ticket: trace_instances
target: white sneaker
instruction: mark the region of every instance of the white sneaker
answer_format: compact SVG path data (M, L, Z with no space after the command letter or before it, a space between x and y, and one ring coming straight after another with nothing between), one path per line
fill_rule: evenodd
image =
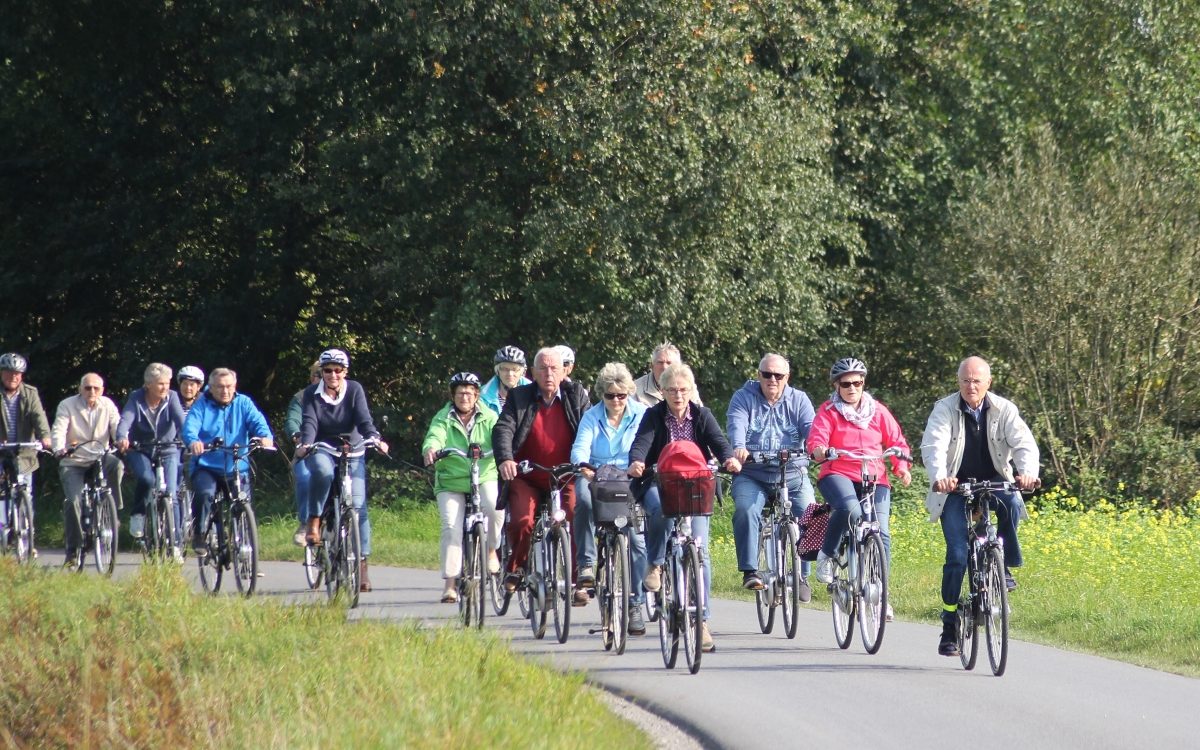
M130 519L129 531L132 538L137 539L143 538L145 525L145 514L133 514Z
M306 540L306 528L304 524L300 524L293 536L294 545L300 547L305 547L307 543Z
M894 613L891 604L888 604L886 608L886 622L892 622L894 619Z
M833 573L833 559L820 552L818 555L815 576L819 582L828 584L833 582L834 578Z

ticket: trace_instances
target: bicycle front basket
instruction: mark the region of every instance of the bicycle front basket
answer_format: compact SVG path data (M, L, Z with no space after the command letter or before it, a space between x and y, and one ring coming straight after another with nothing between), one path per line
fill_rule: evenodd
M715 480L711 473L687 472L658 472L656 479L659 490L663 515L667 517L688 516L707 516L712 514L715 494Z

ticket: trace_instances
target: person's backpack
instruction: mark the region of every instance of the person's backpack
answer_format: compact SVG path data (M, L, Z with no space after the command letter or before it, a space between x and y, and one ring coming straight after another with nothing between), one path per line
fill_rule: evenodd
M657 465L657 482L664 516L712 515L716 481L703 452L696 443L686 440L669 442L660 453Z

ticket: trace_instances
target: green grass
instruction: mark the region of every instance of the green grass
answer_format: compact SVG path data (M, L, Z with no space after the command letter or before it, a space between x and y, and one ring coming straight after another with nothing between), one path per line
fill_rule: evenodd
M196 594L173 567L145 566L136 578L117 583L92 575L72 575L17 565L5 558L0 567L0 745L24 747L425 747L504 747L528 744L531 727L545 726L545 716L555 715L554 733L538 737L538 746L631 748L649 746L644 734L611 714L577 674L565 675L513 656L494 634L371 622L347 623L343 609L326 606L294 606Z

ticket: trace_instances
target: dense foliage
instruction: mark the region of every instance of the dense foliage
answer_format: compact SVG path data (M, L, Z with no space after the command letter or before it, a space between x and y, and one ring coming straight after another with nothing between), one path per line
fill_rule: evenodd
M284 3L2 0L0 15L0 253L11 271L0 278L0 347L31 355L31 377L52 404L88 369L106 374L118 391L136 385L146 361L235 366L245 389L278 410L302 380L307 361L330 343L350 349L358 378L415 433L441 397L440 381L456 369L488 370L496 346L571 343L584 377L612 358L642 367L653 344L668 338L681 345L712 401L723 402L768 349L791 357L796 383L822 396L825 363L850 352L870 360L873 385L916 434L934 397L952 388L954 365L971 351L995 359L998 389L1022 403L1046 448L1047 468L1061 480L1109 486L1125 478L1143 495L1173 502L1200 487L1194 436L1200 423L1197 365L1196 191L1200 124L1200 9L1184 0L873 2L443 2L378 0Z

